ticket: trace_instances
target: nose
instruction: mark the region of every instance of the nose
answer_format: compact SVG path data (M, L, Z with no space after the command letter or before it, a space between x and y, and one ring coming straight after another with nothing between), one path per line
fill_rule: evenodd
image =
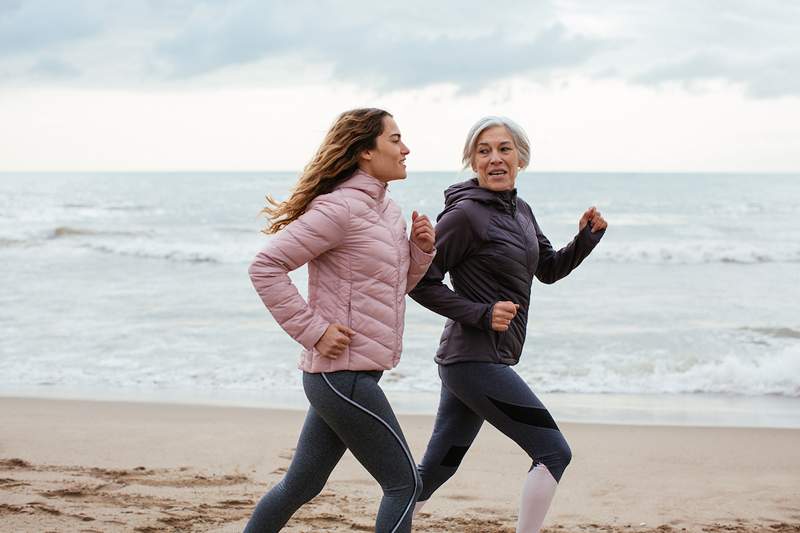
M410 153L410 149L403 143L401 143L401 154L403 155L407 155Z
M490 161L489 159L490 164L498 164L502 163L502 159L500 157L498 152L494 151L492 151L490 157Z

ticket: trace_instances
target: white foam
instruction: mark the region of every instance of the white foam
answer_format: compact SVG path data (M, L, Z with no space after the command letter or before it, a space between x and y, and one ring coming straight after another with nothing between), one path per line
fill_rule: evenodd
M774 350L763 349L759 355L729 353L710 360L700 360L694 357L681 357L673 353L658 354L654 352L647 357L608 353L598 355L568 372L551 368L544 362L529 370L521 370L521 374L538 390L549 392L646 394L653 393L724 393L740 395L777 395L791 397L800 397L800 343L789 342Z
M591 253L593 261L604 261L617 263L674 264L736 263L743 264L770 263L789 263L800 262L800 243L778 243L774 247L762 246L741 242L672 241L668 242L615 242L610 238Z

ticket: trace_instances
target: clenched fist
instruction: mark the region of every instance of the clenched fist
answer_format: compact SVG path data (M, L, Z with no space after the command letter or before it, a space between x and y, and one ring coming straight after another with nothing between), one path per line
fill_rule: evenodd
M335 359L339 357L350 343L352 338L356 333L348 327L338 324L330 324L323 335L315 345L315 349L323 356L328 358Z
M508 331L511 320L516 316L519 306L520 305L507 301L499 301L494 306L492 310L492 321L491 325L492 329L499 332Z
M415 210L412 214L412 225L410 239L414 244L424 252L429 253L433 250L435 238L434 228L426 215L421 215Z
M606 220L602 217L600 212L593 206L584 212L579 222L579 231L583 230L587 223L591 223L591 232L593 233L607 228L608 224Z

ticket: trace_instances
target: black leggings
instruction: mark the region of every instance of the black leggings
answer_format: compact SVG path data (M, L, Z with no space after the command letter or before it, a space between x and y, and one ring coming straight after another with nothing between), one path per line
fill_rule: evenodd
M303 384L310 406L292 461L284 478L261 499L245 529L245 533L272 533L280 530L299 507L320 493L333 469L347 448L378 482L384 491L377 517L375 531L379 533L407 533L411 531L412 509L422 487L412 456L392 409L378 383L383 372L364 372L342 371L325 374L303 373Z
M475 362L465 362L438 366L442 384L440 401L433 432L419 469L423 484L420 501L426 500L454 474L485 420L516 442L533 459L532 467L540 463L545 465L557 482L572 458L570 448L548 411L527 385L510 366L502 364Z

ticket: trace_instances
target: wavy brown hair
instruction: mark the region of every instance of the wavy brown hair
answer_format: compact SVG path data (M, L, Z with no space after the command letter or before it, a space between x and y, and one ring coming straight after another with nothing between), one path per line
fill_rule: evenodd
M377 139L383 132L383 118L392 115L385 110L374 108L361 108L344 112L339 116L331 127L313 159L307 164L287 200L278 203L271 195L266 195L267 205L261 212L268 218L268 226L262 231L267 234L274 234L295 220L305 212L310 202L320 195L331 192L337 185L352 175L358 167L359 156L363 151L375 148Z

